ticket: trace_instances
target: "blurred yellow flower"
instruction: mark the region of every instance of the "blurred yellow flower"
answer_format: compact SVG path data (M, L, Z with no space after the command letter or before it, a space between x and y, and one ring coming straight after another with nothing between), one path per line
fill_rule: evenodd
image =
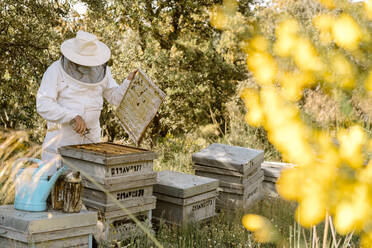
M315 81L311 73L307 72L299 72L295 73L291 72L283 72L280 78L280 84L282 85L283 91L282 89L283 94L288 100L293 101L298 101L302 97L303 89L313 84Z
M265 52L267 51L269 46L269 41L268 43L267 39L263 36L260 35L255 37L250 41L250 45L252 48L253 49L259 52Z
M372 19L372 0L367 0L363 2L364 6L364 7L368 18L371 19Z
M331 167L329 168L334 169L336 168L340 165L341 161L338 151L336 147L332 141L332 138L327 134L323 132L319 132L316 136L316 143L319 144L318 159L319 164L323 166L324 167ZM333 173L330 173L329 176L333 176Z
M258 126L262 125L263 120L264 116L260 105L260 101L259 97L258 92L252 89L245 88L241 93L240 95L246 106L248 110L247 114L246 114L245 118L248 123L253 126Z
M339 203L336 207L335 216L335 227L338 233L344 235L353 231L360 231L363 227L364 221L370 218L370 208L371 204L369 188L366 184L357 184L353 189L352 193L347 197L351 199L348 201L343 198L343 202Z
M297 220L302 226L306 227L310 227L318 224L322 221L323 221L326 215L326 207L324 201L319 195L315 194L312 194L302 198L298 207L296 211L296 216Z
M339 53L338 53L334 55L333 54L331 61L332 73L333 71L332 83L336 83L341 87L345 89L351 89L355 87L355 82L353 69L351 64L346 58L346 57Z
M292 18L288 18L280 23L278 25L275 32L276 33L276 37L278 38L284 35L295 35L299 32L300 28L298 21Z
M332 27L335 19L333 16L325 14L320 14L322 15L317 16L313 19L313 23L316 28L320 31L320 41L325 45L329 45L332 41Z
M270 221L263 217L258 215L252 214L248 214L244 216L243 215L242 222L243 226L248 230L253 232L254 234L255 239L259 242L264 243L277 241L279 237L278 233L270 222Z
M262 33L244 41L243 51L247 54L247 67L258 84L257 89L246 89L242 91L241 97L247 108L246 121L252 126L263 126L267 132L269 140L281 154L283 160L298 165L294 168L282 171L276 184L277 192L285 199L299 202L296 217L299 223L307 228L324 221L327 212L334 217L335 226L340 235L355 231L369 232L372 225L372 160L364 167L366 151L372 152L372 139L368 138L362 126L345 123L346 129L338 127L334 129L320 130L308 122L301 106L305 90L315 86L327 88L331 92L342 92L347 94L362 81L368 91L372 94L372 73L369 56L365 44L371 41L368 33L369 27L363 24L363 18L353 19L350 13L356 16L361 12L350 12L355 7L361 9L362 4L344 3L350 10L338 12L322 9L321 14L312 18L312 25L319 31L320 47L317 34L307 28L308 23L302 22L302 17L297 17L302 23L291 17L279 23L275 29L275 37ZM262 242L269 242L272 226L265 218L255 215L245 215L242 221L244 226L255 234L256 239ZM318 0L322 5L330 9L342 7L341 2L329 0ZM372 232L363 235L361 245L365 247L372 247ZM368 16L372 20L372 0L368 0L363 4ZM357 49L362 41L364 46ZM363 26L359 26L358 22L362 22Z
M372 230L368 231L370 232L363 233L362 237L361 235L360 247L363 248L370 248L372 243Z
M226 29L230 24L230 18L231 14L235 12L238 5L238 2L235 0L224 0L222 5L215 5L210 14L211 25L218 29Z
M301 183L304 179L301 173L299 173L299 168L292 168L294 169L289 169L282 171L281 175L278 180L276 184L276 188L281 197L288 200L298 200L300 195L299 189L301 188Z
M276 35L277 39L274 45L273 50L274 48L274 53L279 56L286 57L292 55L293 51L293 49L296 45L298 41L297 38L297 33L299 29L299 26L297 21L293 19L289 19L284 21L277 26L276 31Z
M255 77L257 82L261 85L268 85L273 83L276 77L277 71L277 66L276 62L272 56L268 53L262 52L252 52L254 53L248 55L247 58L247 65L249 70L252 71Z
M336 7L334 0L318 0L322 5L330 9L332 9Z
M310 41L304 38L300 38L297 42L295 49L293 52L293 56L296 63L299 68L305 71L318 71L322 70L323 66L322 62L318 56L315 49L311 43L310 42Z
M332 28L332 32L333 38L336 44L343 48L347 50L354 50L358 48L359 44L360 41L362 37L362 33L360 28L359 26L352 17L346 14L341 14L335 21Z
M358 170L357 177L360 182L369 183L371 183L372 185L372 160L370 160L367 165L367 166L363 168L360 170Z
M211 11L210 15L211 25L218 29L224 29L228 24L228 17L224 12L222 7L220 6L215 6L213 10Z
M364 158L362 152L362 148L366 141L366 135L363 130L359 125L354 125L348 130L343 129L338 132L338 139L340 143L340 156L353 168L359 168L363 166Z
M372 92L372 70L370 70L368 75L365 81L365 87L367 91L371 94Z

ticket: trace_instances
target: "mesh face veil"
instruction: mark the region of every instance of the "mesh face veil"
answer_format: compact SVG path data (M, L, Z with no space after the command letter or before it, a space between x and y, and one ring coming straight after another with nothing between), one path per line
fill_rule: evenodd
M69 60L64 56L62 56L61 61L62 66L65 72L69 75L75 79L85 83L88 83L93 84L101 82L104 78L106 73L106 63L102 65L96 66L85 66L77 64Z

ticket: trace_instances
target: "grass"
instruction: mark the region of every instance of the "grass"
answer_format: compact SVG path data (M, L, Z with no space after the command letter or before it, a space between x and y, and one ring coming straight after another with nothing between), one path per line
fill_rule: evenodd
M344 247L359 247L359 236L352 236L351 242L344 246L343 245L345 238L338 235L335 238L340 242L338 246L334 246L331 229L328 229L327 236L326 245L323 246L324 229L324 222L316 227L316 235L314 238L314 233L312 229L305 229L299 226L294 220L293 214L296 206L296 204L285 201L279 198L266 197L246 211L240 210L226 212L221 210L216 217L212 219L207 223L194 223L182 227L161 223L155 226L157 239L165 248L183 248L200 247L233 248L237 247L242 248L263 247L261 248L283 247L294 248L311 247L315 248L319 247ZM255 241L254 235L245 229L241 223L242 216L248 213L252 213L259 214L267 218L282 236L283 240L280 245L270 243L262 244ZM156 247L147 237L143 236L126 240L116 241L99 246L103 248L118 248L131 247L135 248L150 247Z
M160 243L166 247L173 248L202 247L249 247L275 247L275 244L262 244L255 242L252 234L245 229L241 223L242 216L248 212L241 210L235 211L220 211L218 215L207 223L195 223L181 227L160 223L157 227L156 237ZM293 205L278 199L268 198L254 205L250 212L262 213L262 209L265 208L265 214L268 214L277 225L285 225L289 222L292 223L293 219L289 211L285 211L285 215L283 215L283 205L290 207ZM155 247L146 237L107 244L101 247ZM283 216L285 216L285 222L283 222ZM283 229L283 232L288 231Z

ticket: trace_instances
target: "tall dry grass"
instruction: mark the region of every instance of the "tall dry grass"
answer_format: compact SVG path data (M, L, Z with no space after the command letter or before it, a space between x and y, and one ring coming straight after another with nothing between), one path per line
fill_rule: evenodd
M15 171L12 171L12 166L16 160L22 158L39 157L41 152L41 147L34 143L29 141L29 134L24 131L4 130L0 130L0 204L8 204L14 202L14 186L13 182L14 176Z

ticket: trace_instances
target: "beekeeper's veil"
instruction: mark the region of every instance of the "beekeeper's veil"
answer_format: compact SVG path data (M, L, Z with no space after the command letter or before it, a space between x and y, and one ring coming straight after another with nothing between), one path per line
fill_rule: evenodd
M67 40L61 44L61 51L63 55L61 59L61 63L64 70L67 73L72 77L82 82L87 83L96 83L101 81L104 79L106 71L106 64L110 57L110 49L103 43L99 41L95 35L82 31L78 31L76 37L72 39Z

